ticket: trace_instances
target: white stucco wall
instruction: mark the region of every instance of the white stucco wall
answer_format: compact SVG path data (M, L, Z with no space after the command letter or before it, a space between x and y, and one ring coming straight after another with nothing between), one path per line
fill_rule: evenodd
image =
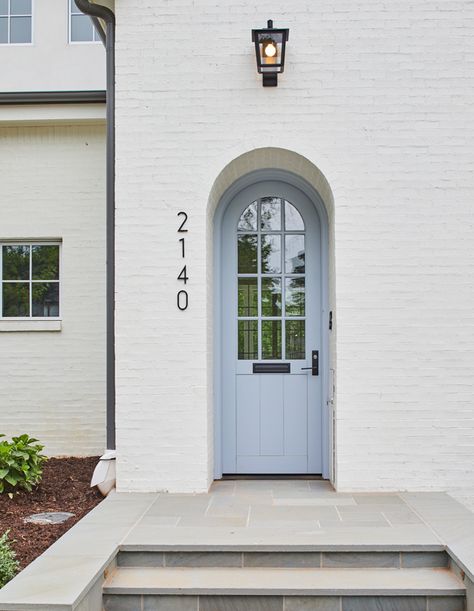
M212 307L212 270L207 263L211 246L207 206L212 185L223 168L238 156L257 147L278 147L300 153L321 170L334 193L335 281L337 342L336 481L340 490L439 489L458 487L474 475L474 251L472 243L474 180L474 71L473 4L467 0L404 0L395 4L368 0L315 3L311 0L220 3L204 0L157 3L117 0L117 339L118 483L120 490L205 490L212 476ZM264 26L270 17L276 25L290 28L286 69L277 88L263 88L256 72L250 29ZM187 238L190 306L185 313L176 308L180 264L176 213L182 209L189 214Z
M9 435L27 433L41 439L48 455L96 455L103 452L105 441L105 132L104 125L49 125L0 127L0 156L1 178L0 201L0 239L30 239L51 238L62 239L62 331L4 332L9 323L0 321L0 432ZM28 328L38 329L38 321L32 321Z
M0 45L0 92L37 91L104 90L105 86L105 50L101 42L81 43L69 43L69 23L68 0L33 0L33 44L17 45Z

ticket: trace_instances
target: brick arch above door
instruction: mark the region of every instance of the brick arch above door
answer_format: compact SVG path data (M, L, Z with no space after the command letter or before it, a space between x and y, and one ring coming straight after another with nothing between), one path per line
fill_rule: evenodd
M299 177L310 185L318 194L325 207L330 227L331 227L334 213L334 197L328 181L326 177L316 164L303 155L287 149L275 147L264 147L249 151L235 158L226 165L216 178L210 191L207 208L208 218L212 221L218 206L226 191L246 176L252 173L267 169L281 170Z

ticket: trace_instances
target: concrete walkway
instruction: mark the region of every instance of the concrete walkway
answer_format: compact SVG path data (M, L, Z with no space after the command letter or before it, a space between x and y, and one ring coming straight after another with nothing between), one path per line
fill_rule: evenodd
M241 480L216 482L208 494L189 495L169 494L121 494L113 493L0 592L0 611L48 611L52 609L85 611L100 603L104 571L112 565L118 550L138 551L143 550L256 550L263 551L294 550L343 551L394 550L434 552L446 549L470 578L474 582L474 514L445 493L361 494L337 494L327 482L308 480Z

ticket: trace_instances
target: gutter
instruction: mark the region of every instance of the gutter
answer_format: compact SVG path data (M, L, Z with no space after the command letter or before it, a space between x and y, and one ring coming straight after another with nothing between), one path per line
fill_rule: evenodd
M110 9L102 5L93 3L88 0L76 0L76 4L81 11L90 16L106 49L106 128L107 132L106 157L106 422L107 453L101 458L106 461L114 461L116 447L115 402L116 391L115 386L115 15ZM105 33L102 25L102 21L106 24ZM112 468L115 472L115 463Z
M16 105L39 104L98 103L102 103L106 102L106 91L95 90L97 91L60 91L30 92L0 92L0 105Z

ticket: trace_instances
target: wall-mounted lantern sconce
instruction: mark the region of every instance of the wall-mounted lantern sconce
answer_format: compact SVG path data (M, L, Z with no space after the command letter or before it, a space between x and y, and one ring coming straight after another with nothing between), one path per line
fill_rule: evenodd
M277 86L278 82L278 73L284 72L285 53L286 43L289 36L289 29L273 29L273 20L268 20L267 29L256 29L252 30L252 40L255 44L256 57L258 72L263 75L263 86L268 87Z

